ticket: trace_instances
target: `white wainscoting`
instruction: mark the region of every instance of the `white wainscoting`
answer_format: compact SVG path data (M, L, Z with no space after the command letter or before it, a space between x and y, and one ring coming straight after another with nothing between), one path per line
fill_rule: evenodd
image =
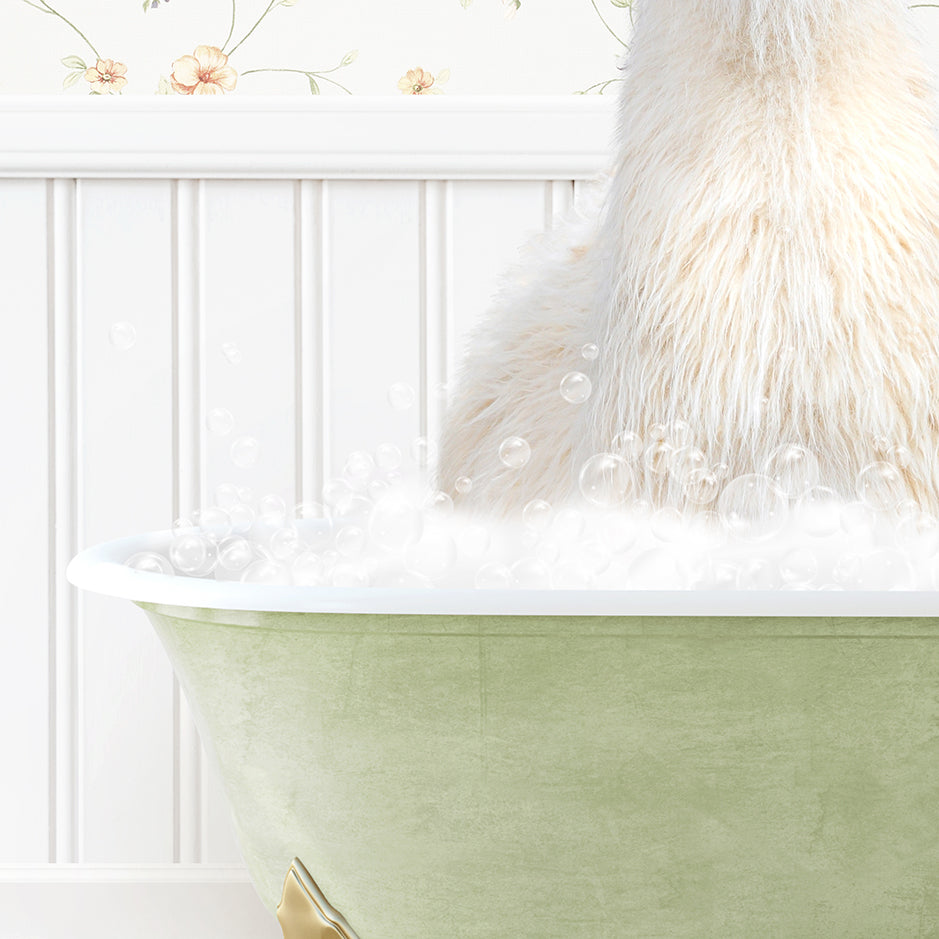
M0 412L4 530L0 539L0 889L0 937L117 937L137 908L138 936L257 938L278 933L245 878L219 783L210 769L165 656L142 614L126 603L77 593L64 582L65 564L76 551L93 542L159 527L208 500L218 482L247 483L297 501L314 499L349 451L434 433L442 413L439 388L451 375L467 330L479 316L521 244L575 204L586 179L605 167L613 103L591 98L446 100L231 101L0 99L0 318ZM257 468L240 471L228 459L229 440L206 432L205 414L214 407L227 407L237 419L234 433L258 436L263 448ZM398 413L386 405L386 390L401 380L420 392L414 409ZM124 352L109 343L109 327L122 320L134 324L137 342ZM220 350L236 342L243 360L232 366Z

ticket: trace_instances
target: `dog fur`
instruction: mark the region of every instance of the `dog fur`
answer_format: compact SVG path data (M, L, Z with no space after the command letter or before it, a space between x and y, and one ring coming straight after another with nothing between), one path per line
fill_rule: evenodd
M726 464L726 478L760 471L779 444L803 445L819 458L821 484L852 500L858 472L897 444L910 448L901 476L908 495L935 513L939 504L939 152L928 76L902 0L648 0L641 6L624 72L613 166L601 206L533 245L472 340L443 431L438 484L449 492L460 475L474 480L462 503L505 514L538 497L559 503L575 492L580 465L626 429L655 444L658 424L686 421L709 465ZM640 459L636 466L646 497L657 503L685 504L680 478L653 475ZM563 374L583 370L593 381L593 395L582 405L567 404L558 391ZM532 459L513 471L499 463L498 446L509 435L528 439ZM599 345L599 359L587 363L579 353L587 341Z

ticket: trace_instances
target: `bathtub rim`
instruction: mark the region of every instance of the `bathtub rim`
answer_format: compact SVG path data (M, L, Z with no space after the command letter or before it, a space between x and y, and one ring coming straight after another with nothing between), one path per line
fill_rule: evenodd
M84 590L137 602L189 608L290 613L339 613L486 616L711 616L816 617L839 616L866 617L939 617L939 591L742 591L482 590L362 588L328 588L267 585L153 574L128 568L123 562L135 552L164 549L174 532L157 531L123 537L88 547L71 560L65 574L70 583Z

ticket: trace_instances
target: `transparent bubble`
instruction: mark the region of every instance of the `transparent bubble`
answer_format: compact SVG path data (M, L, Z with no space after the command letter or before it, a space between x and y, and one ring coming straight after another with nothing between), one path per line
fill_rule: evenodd
M631 462L635 462L639 460L643 452L643 442L640 435L632 431L624 431L614 436L611 446L611 451Z
M257 464L260 454L260 444L258 440L250 436L242 436L235 439L232 443L230 449L230 457L232 462L237 466L241 468L247 468L252 467Z
M255 515L254 511L250 506L242 504L237 504L232 506L228 510L233 532L241 534L247 533L252 527L255 521Z
M470 560L480 560L487 552L491 543L491 536L488 528L483 524L476 522L471 522L460 527L458 534L458 550L460 556Z
M254 552L251 545L244 537L234 536L221 541L218 547L218 563L221 568L234 572L244 570L254 559Z
M797 548L787 552L779 562L779 571L783 581L789 584L808 585L814 580L818 572L818 559L814 552L804 548Z
M599 355L599 347L594 343L586 343L581 348L581 356L588 361L593 361L597 359Z
M175 568L182 573L197 576L202 576L211 572L214 567L216 559L215 547L202 534L194 532L181 532L172 541L169 551L169 558Z
M449 393L449 387L447 383L443 382L436 382L431 388L431 395L439 401L445 404L447 401Z
M556 565L552 573L552 579L556 589L569 590L584 590L591 589L595 582L589 567L577 556L567 558Z
M817 458L812 452L797 444L785 444L775 449L764 464L763 475L771 479L779 490L789 498L798 498L819 483L819 467Z
M325 504L335 511L349 501L353 497L354 492L348 481L340 477L329 480L323 487L323 497Z
M766 557L752 557L743 561L738 574L737 583L739 589L746 590L776 590L782 585L778 565Z
M291 567L293 582L300 586L316 586L324 584L326 569L322 556L310 550L299 553L293 561Z
M644 452L643 459L646 469L655 476L664 477L669 471L673 449L671 445L661 440L649 445Z
M647 428L646 437L650 444L664 442L670 442L667 428L665 424L660 422L654 422Z
M222 483L215 487L214 494L214 501L217 506L221 508L228 509L240 503L241 500L238 487L230 483Z
M896 539L898 547L908 552L916 561L931 558L939 552L939 520L932 514L917 510L906 514L898 521L896 528Z
M718 511L723 523L733 535L747 541L757 541L766 539L779 532L787 521L788 499L769 477L755 474L739 476L726 485L718 500Z
M690 447L693 441L693 434L690 426L685 420L673 420L666 426L666 439L677 449ZM701 465L704 465L704 456L701 454ZM700 453L698 449L696 452Z
M429 494L425 499L423 507L429 515L438 519L445 518L453 514L454 508L454 504L452 498L445 492L438 490Z
M796 507L796 517L800 528L812 537L827 537L836 533L841 525L841 505L837 493L828 487L815 486L808 490L800 497Z
M651 520L651 529L654 536L664 542L676 542L681 540L685 532L681 513L675 507L666 506L654 511Z
M217 542L229 535L232 530L232 523L230 515L226 510L216 507L209 507L200 512L199 527L204 535L212 542Z
M883 435L875 435L871 440L872 448L878 453L884 455L889 451L891 444L888 438Z
M273 558L279 561L287 561L293 559L302 549L302 544L298 530L292 526L285 526L278 529L271 534L269 541L270 551Z
M548 589L551 585L551 570L545 562L537 558L528 557L519 559L511 567L511 572L514 584L518 589Z
M861 501L876 511L891 511L906 497L906 487L901 474L897 467L887 462L877 461L863 468L858 474L856 484L857 493Z
M411 457L419 468L426 468L433 465L437 461L438 452L436 444L424 437L419 435L412 443L411 448Z
M416 543L423 533L423 517L420 511L412 502L397 494L392 493L377 502L368 522L368 531L373 542L380 548L390 551L397 551Z
M316 501L307 501L296 504L293 513L295 518L299 520L308 519L325 519L328 515L328 510L324 504Z
M234 427L234 416L227 408L212 408L206 415L206 427L213 434L217 436L225 436L229 434Z
M245 583L274 585L279 584L286 584L290 582L290 576L287 568L267 558L263 558L255 561L248 566L242 574L241 581Z
M430 528L425 530L422 539L408 549L407 557L408 567L429 578L434 579L441 577L450 571L457 562L457 547L452 537L447 533L439 529Z
M539 532L546 530L551 520L553 512L552 506L547 501L540 499L534 499L527 503L524 508L522 514L523 521L526 526L534 531Z
M688 446L682 446L672 451L669 462L669 469L682 483L693 473L706 471L707 463L705 456L701 450Z
M627 574L630 588L645 590L681 590L688 588L688 575L677 555L671 550L664 548L653 548L641 552L628 567Z
M693 470L686 475L683 484L683 492L690 503L697 505L706 505L711 503L716 497L720 488L720 481L713 471L705 468Z
M840 524L843 531L854 538L861 538L869 536L873 531L876 520L873 509L869 506L862 502L851 502L842 505L840 509Z
M586 528L586 520L582 512L572 507L565 507L556 512L551 524L551 530L554 537L559 543L566 543L573 542L580 538Z
M368 573L359 566L347 563L337 565L331 573L331 582L334 587L352 589L365 588L369 586L370 580Z
M874 590L911 590L915 585L915 574L908 560L898 551L894 549L880 548L860 556L860 582L856 585L859 589Z
M913 461L913 455L910 449L904 445L900 444L889 447L886 452L885 461L892 464L900 469L905 469L910 467Z
M113 324L109 330L109 341L112 346L120 351L126 351L135 345L136 339L136 330L132 323L121 321Z
M403 460L403 456L400 449L394 444L384 443L379 445L376 449L375 457L378 468L385 472L395 470L401 467Z
M346 477L355 482L366 482L375 468L375 461L371 455L364 451L353 451L347 458L343 469L343 473Z
M408 384L401 382L396 382L389 387L387 393L387 399L392 408L397 411L405 411L409 409L414 405L416 397L414 389Z
M243 358L242 352L236 343L231 341L227 341L221 344L221 352L227 363L231 365L236 365L240 364Z
M597 536L600 542L612 553L621 553L626 551L634 545L639 535L639 527L638 520L631 515L623 512L611 512L603 514L599 519L597 526Z
M588 399L592 391L592 383L586 375L578 371L574 371L566 374L560 382L560 392L563 399L572 404L581 404Z
M839 557L834 565L832 574L835 581L845 589L858 589L862 587L863 570L861 556L853 552L849 552Z
M467 476L460 476L455 481L454 487L457 492L461 494L467 494L472 490L473 484L473 480Z
M258 502L258 515L268 520L281 523L287 518L287 504L284 498L276 494L265 494Z
M610 565L612 558L612 554L609 548L596 538L588 538L578 545L576 551L577 561L593 576L603 573Z
M480 589L508 589L513 585L514 581L512 572L506 565L495 562L489 562L478 569L475 576L475 588Z
M167 558L156 552L145 551L136 553L131 556L124 562L126 566L142 572L169 575L174 573L173 566Z
M499 448L499 458L503 465L511 469L518 469L527 464L531 456L531 450L527 441L521 437L513 436L503 440Z
M365 549L367 542L367 536L364 530L357 526L347 525L339 529L335 536L335 548L343 557L350 558L359 556Z
M537 545L535 551L538 558L548 565L552 565L556 563L560 557L561 553L561 548L557 541L550 539L540 541Z
M634 471L623 458L611 453L598 453L588 459L581 468L578 479L579 489L584 498L593 505L603 508L610 508L622 504L635 495L637 490L637 481Z
M727 463L721 462L712 467L712 470L715 476L721 481L730 477L730 468Z

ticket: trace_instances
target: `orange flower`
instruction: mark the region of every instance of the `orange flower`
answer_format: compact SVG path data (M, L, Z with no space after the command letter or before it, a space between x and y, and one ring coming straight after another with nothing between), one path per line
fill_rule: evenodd
M200 45L194 51L193 55L186 55L174 61L171 77L173 89L179 94L193 95L222 94L235 88L238 76L236 70L227 65L228 57L216 46Z
M435 80L432 74L419 67L410 70L398 80L398 88L405 94L417 95L422 94L437 94L442 93L442 89L433 87Z
M94 67L87 68L84 74L85 79L90 85L93 92L100 94L112 94L120 91L127 83L127 79L123 77L127 70L127 65L110 59L104 60L99 59Z

